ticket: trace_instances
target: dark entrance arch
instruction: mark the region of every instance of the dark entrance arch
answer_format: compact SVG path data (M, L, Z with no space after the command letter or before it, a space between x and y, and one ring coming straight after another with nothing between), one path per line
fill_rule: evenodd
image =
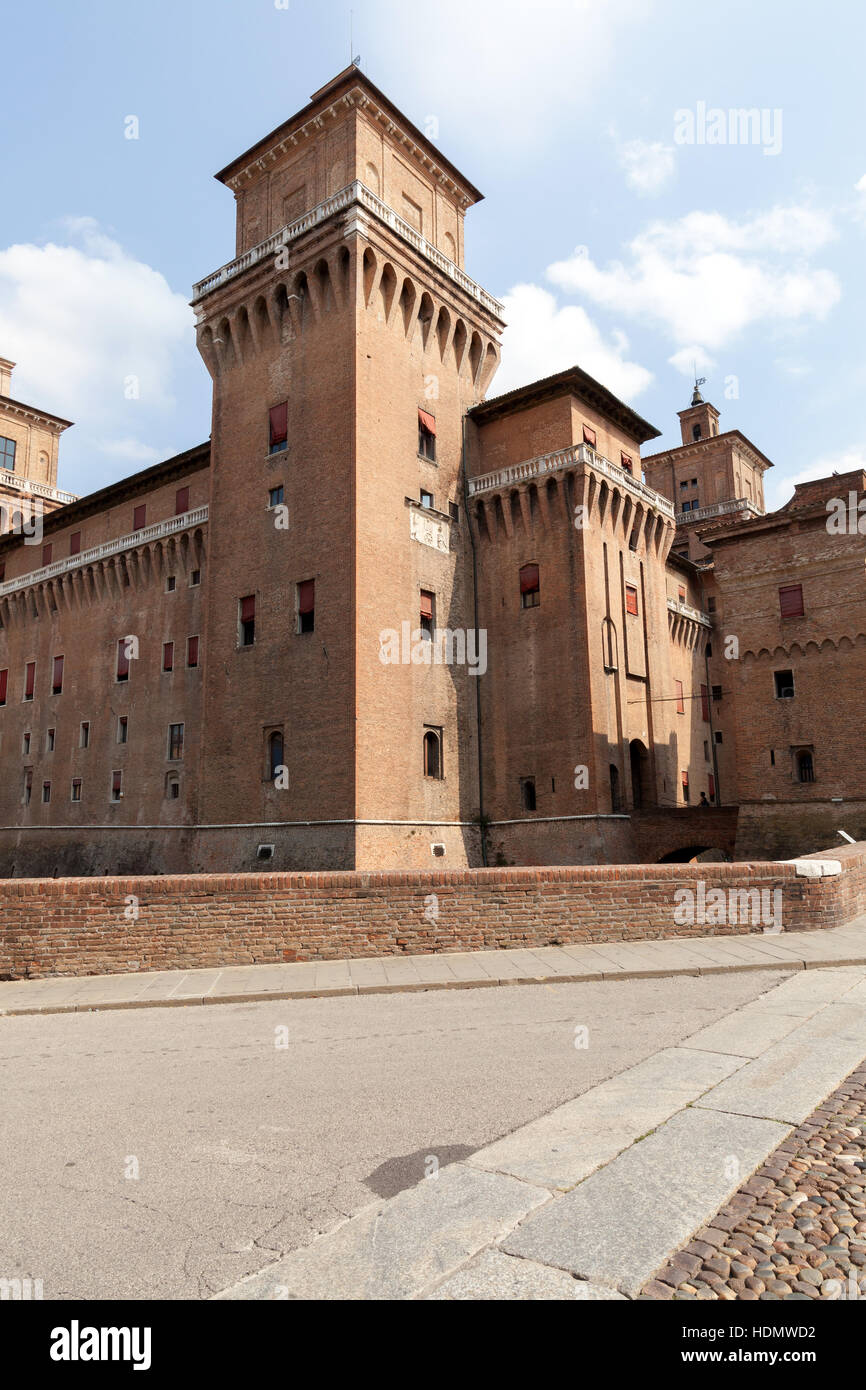
M652 786L649 754L645 745L639 740L630 740L629 753L633 809L638 810L655 803Z

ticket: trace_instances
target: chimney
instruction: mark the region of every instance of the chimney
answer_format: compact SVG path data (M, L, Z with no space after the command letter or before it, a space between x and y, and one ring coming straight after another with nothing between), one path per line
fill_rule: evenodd
M9 396L11 389L11 378L15 363L7 359L0 358L0 396Z

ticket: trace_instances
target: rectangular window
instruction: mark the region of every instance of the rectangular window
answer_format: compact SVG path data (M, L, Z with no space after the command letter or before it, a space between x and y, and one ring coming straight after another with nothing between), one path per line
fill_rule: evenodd
M521 791L521 803L523 811L535 811L537 807L536 785L535 778L523 778L520 783Z
M24 698L27 702L34 698L36 662L30 662L26 664L25 673Z
M199 663L199 636L189 636L187 644L187 666L191 668L197 667Z
M269 508L274 508L284 503L284 485L279 485L269 490Z
M452 502L448 503L450 520L456 524L459 524L459 504Z
M715 803L715 779L712 774L708 774L708 798L711 803Z
M421 488L420 493L420 503L423 508L434 509L434 498L433 494Z
M700 687L702 718L705 722L709 722L710 717L709 696L708 687L702 683Z
M130 659L128 652L128 640L125 636L117 641L116 674L116 680L119 682L129 681Z
M199 586L201 581L201 571L197 569L192 571L190 579L190 586L192 587Z
M128 741L128 716L121 716L118 718L117 733L117 744L126 744Z
M177 489L175 503L175 515L183 515L189 511L189 487L185 486Z
M171 575L167 577L166 584L166 592L176 592L176 576Z
M684 490L688 488L688 480L680 480L679 484L680 490Z
M708 740L704 740L703 743L704 753L704 757L705 761L710 761L710 753L709 744Z
M681 781L683 801L687 804L689 801L689 775L687 770L683 770L681 773Z
M794 680L792 670L780 670L774 672L774 681L775 697L778 699L794 697Z
M425 639L432 640L434 625L434 607L435 597L433 592L422 589L420 593L420 628Z
M685 714L684 693L683 681L675 680L676 704L676 712L679 714Z
M632 458L623 452L621 452L621 464L624 470L631 474L633 471L633 462Z
M46 752L53 752L55 749L56 735L56 731L53 727L46 730Z
M23 734L23 752L25 756L29 755L31 746L31 733L28 731Z
M595 448L597 441L596 431L592 428L585 424L584 423L582 428L583 438L583 442Z
M64 655L54 657L53 664L52 694L56 695L62 693L64 665Z
M716 744L723 744L723 736L722 731L715 731L714 737Z
M74 802L81 802L82 779L76 778L72 779L71 788L71 800Z
M90 738L90 723L86 721L80 724L80 740L79 745L83 750L89 746Z
M25 771L23 798L23 805L28 806L31 802L33 774L31 768Z
M782 618L804 617L804 610L802 586L798 584L794 585L780 586L779 591L780 614Z
M532 608L540 606L540 570L538 564L529 564L521 567L519 574L519 584L522 608Z
M48 804L51 799L51 781L44 781L42 787L42 800L43 804Z
M15 471L16 442L6 437L0 436L0 468L9 471Z
M52 561L53 547L51 543L45 543L42 548L42 567L50 565Z
M174 642L167 642L163 644L163 672L171 672L173 668Z
M418 452L421 457L435 462L436 454L436 425L435 418L427 412L419 408L418 415Z
M686 590L685 586L680 585L678 588L678 602L682 604L686 602Z
M714 613L716 610L716 598L713 596L708 596L707 601L707 611L710 613Z
M722 685L712 685L712 699L717 702L722 700L723 690Z
M297 584L298 620L298 633L306 633L314 631L315 603L315 580L308 580Z
M70 534L69 551L70 557L79 554L81 550L81 540L82 534L80 530Z
M287 448L288 407L288 403L284 402L271 408L269 412L269 453L279 452Z
M625 588L626 606L626 610L627 614L638 615L638 602L637 587L626 584Z
M184 723L178 723L169 725L168 744L168 759L172 761L182 760L183 756L184 734Z
M122 797L122 777L123 775L121 770L114 770L112 773L111 790L111 796L110 798L112 802L119 802Z
M250 595L240 598L238 608L239 636L239 645L244 648L253 645L255 638L255 595Z
M146 504L139 504L134 508L133 519L133 531L137 531L144 528L146 524Z
M0 670L0 706L5 706L7 699L8 677L8 669Z

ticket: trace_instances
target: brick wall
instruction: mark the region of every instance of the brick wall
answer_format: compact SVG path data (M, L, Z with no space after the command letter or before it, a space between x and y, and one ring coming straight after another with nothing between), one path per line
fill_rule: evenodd
M19 978L375 956L761 931L761 924L684 922L675 917L678 890L708 893L711 889L780 892L782 926L787 931L831 927L851 919L866 906L866 844L811 857L841 859L842 874L824 878L804 877L794 864L661 865L523 868L429 872L326 873L91 879L19 880L0 882L0 978Z

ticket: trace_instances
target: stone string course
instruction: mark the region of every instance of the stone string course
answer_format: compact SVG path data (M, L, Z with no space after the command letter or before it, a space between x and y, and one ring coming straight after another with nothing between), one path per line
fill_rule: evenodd
M781 890L784 930L822 929L844 924L865 908L866 845L814 856L842 860L842 875L813 878L798 873L795 864L658 865L488 869L439 872L354 872L16 880L0 881L0 978L29 978L300 961L682 937L764 930L759 923L677 925L674 893L680 888Z

